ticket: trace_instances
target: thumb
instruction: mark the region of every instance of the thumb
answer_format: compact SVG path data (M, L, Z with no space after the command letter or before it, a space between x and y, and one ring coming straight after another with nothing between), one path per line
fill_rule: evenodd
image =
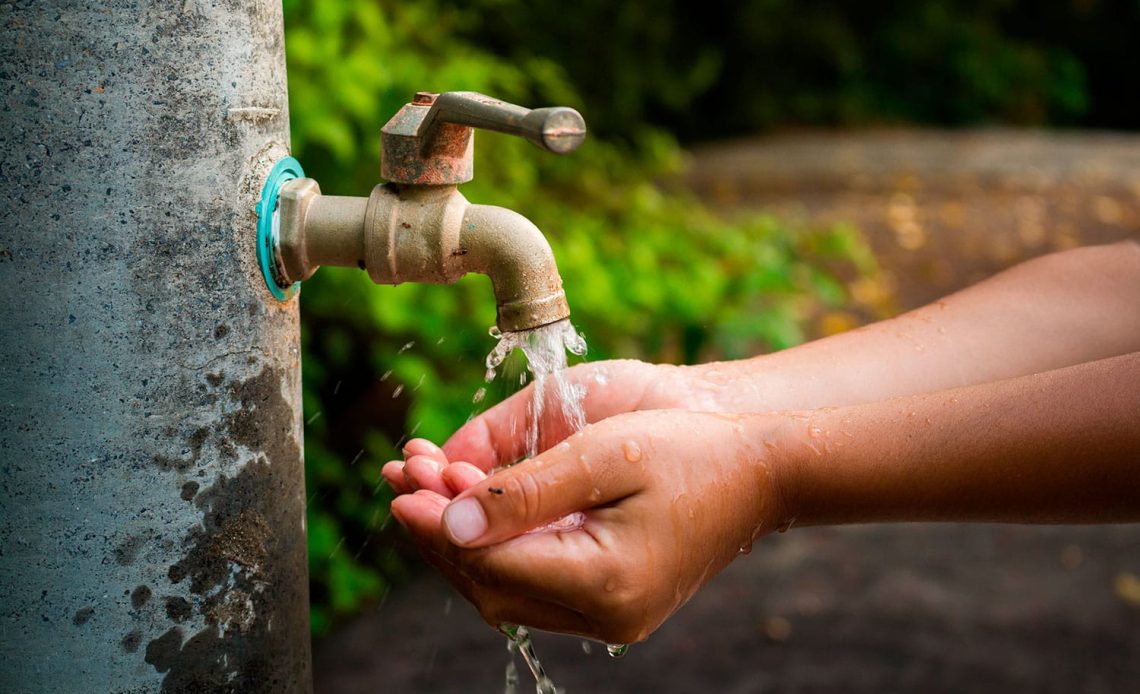
M471 548L488 546L517 536L572 513L617 500L639 491L641 480L636 473L640 466L608 464L614 457L595 450L590 456L578 454L578 449L589 440L589 436L579 435L575 437L579 446L559 446L538 457L524 461L497 473L462 493L444 509L442 516L443 529L449 540L459 546Z

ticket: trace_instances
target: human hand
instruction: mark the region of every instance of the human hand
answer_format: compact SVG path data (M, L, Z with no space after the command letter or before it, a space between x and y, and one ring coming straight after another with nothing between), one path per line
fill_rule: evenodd
M397 494L410 494L420 490L429 491L447 500L487 476L483 471L467 463L450 464L446 454L435 443L418 437L407 442L402 451L404 460L387 462L382 469L382 475Z
M392 512L414 535L431 561L474 603L489 624L516 623L618 643L641 641L760 535L771 531L789 519L779 483L784 462L779 444L790 427L786 417L697 413L674 411L628 412L589 426L542 454L480 480L477 467L446 464L440 478L453 481L443 492L423 488L394 500ZM578 512L576 524L560 531L526 532Z
M381 472L395 492L403 494L426 488L449 498L463 489L451 488L441 476L450 460L465 461L484 471L512 464L525 455L535 387L533 383L459 428L442 449L427 440L414 438L403 447L404 460L389 461ZM655 365L633 360L613 360L575 366L561 373L570 386L585 386L585 395L582 405L587 423L599 421L615 414L646 409L700 409L711 411L718 409L704 392L696 388L695 369L668 365ZM563 416L552 381L548 378L539 431L538 450L544 450L573 433L576 427ZM460 479L470 479L471 469L459 468L452 470Z
M562 376L570 386L584 387L585 393L582 404L586 424L594 423L618 414L642 410L679 409L714 411L720 409L706 393L696 387L695 368L651 364L634 360L612 360L575 366L562 372ZM513 464L525 455L535 387L533 383L461 427L443 446L447 458L469 462L486 471ZM546 404L542 409L537 450L543 451L574 433L576 426L562 414L552 378L547 378L544 397Z

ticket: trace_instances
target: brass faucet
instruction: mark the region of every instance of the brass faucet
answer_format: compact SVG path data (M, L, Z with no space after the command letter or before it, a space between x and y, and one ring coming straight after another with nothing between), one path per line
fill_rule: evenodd
M531 329L569 317L569 310L550 245L535 225L518 213L504 208L469 203L456 188L473 176L473 128L483 128L521 136L542 148L562 155L579 147L586 133L584 120L575 109L558 107L530 110L471 92L450 92L441 94L419 93L382 128L382 175L387 182L376 186L369 197L323 196L315 179L295 178L280 186L278 227L273 244L272 277L282 289L311 276L320 265L361 267L367 271L374 282L385 284L407 282L452 283L470 271L489 275L497 302L497 325L502 332Z

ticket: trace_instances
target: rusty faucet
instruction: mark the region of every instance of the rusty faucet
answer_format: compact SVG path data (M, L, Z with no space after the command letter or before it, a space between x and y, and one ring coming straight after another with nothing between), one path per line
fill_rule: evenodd
M361 267L376 283L397 284L404 282L452 283L470 271L489 275L497 301L497 324L501 331L517 331L542 326L570 316L551 247L536 226L520 214L504 208L469 203L456 188L473 176L473 128L482 128L521 136L549 151L562 154L575 150L585 138L585 122L575 109L561 107L530 110L472 92L450 92L439 94L419 93L382 128L382 176L388 183L377 185L368 197L323 196L315 179L296 177L280 185L278 215L272 237L272 277L280 289L310 277L320 265Z

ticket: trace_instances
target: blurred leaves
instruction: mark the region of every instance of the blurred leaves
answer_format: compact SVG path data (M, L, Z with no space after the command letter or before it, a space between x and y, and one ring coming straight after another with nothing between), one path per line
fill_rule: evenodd
M513 61L540 55L561 65L588 107L595 132L631 139L647 122L666 127L690 142L790 125L852 125L908 123L967 124L1080 124L1099 127L1140 127L1140 96L1131 88L1135 61L1134 41L1140 26L1140 3L1057 0L868 0L846 3L823 0L707 0L697 3L674 0L580 0L572 4L510 0L469 0L463 5L478 9L483 20L460 28L469 39Z
M619 143L593 136L571 157L554 157L519 139L481 132L476 136L476 179L462 188L469 200L519 209L543 229L555 250L575 321L590 342L591 358L629 357L677 362L740 357L801 342L805 323L846 301L845 282L873 273L874 263L856 230L841 226L824 229L793 228L767 215L725 221L672 182L683 160L674 138L644 123ZM473 413L472 396L482 385L482 360L494 344L486 332L496 316L489 280L472 275L451 286L406 285L377 288L360 270L324 268L302 288L302 301L310 564L315 631L381 598L406 571L387 509L392 494L380 481L380 468L411 434L442 441ZM428 0L417 3L289 0L285 3L294 153L326 194L364 195L378 182L380 126L418 91L475 90L527 105L564 104L583 107L576 88L560 65L544 57L507 60L462 38L486 30L487 14ZM684 79L703 85L715 71L714 58L696 62ZM479 407L488 407L512 389L497 381ZM684 102L683 87L669 99Z

